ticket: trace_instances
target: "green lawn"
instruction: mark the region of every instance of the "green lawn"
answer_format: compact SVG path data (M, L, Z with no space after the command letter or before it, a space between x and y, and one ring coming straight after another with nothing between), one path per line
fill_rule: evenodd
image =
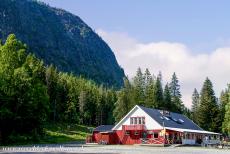
M93 129L92 127L88 127L80 125L72 124L73 125L61 124L49 124L51 125L46 125L45 130L45 136L40 139L39 143L61 143L66 142L81 141L85 141L87 135L88 135L92 132L89 132Z

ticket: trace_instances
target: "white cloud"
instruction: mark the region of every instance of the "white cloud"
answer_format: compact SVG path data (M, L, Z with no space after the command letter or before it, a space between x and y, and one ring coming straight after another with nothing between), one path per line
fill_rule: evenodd
M219 48L211 52L204 54L193 54L187 46L181 43L173 42L159 42L143 43L139 42L135 39L124 33L114 32L107 32L100 29L96 31L109 45L111 47L115 54L119 64L124 68L125 72L129 77L133 77L138 67L140 67L144 70L145 68L149 68L152 73L156 74L160 71L162 72L164 81L170 81L171 76L173 72L176 72L180 82L181 87L181 91L183 96L182 98L186 106L190 107L191 103L191 96L195 87L200 90L204 80L208 76L213 83L214 89L218 98L220 93L226 86L226 84L230 82L230 47Z

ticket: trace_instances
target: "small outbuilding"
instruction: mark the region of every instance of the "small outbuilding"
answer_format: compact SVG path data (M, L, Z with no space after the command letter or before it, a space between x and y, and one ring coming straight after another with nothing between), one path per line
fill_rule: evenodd
M103 125L96 127L93 132L92 139L95 142L101 144L116 144L116 140L114 139L117 138L113 135L115 135L115 132L111 129L115 126L113 125Z

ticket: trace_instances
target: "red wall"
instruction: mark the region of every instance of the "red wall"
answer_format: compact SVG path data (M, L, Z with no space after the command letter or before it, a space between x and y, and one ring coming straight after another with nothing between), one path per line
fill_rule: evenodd
M107 133L93 132L92 139L93 142L98 143L101 141L104 141L108 143L109 144L117 144L119 143L117 139L117 136L115 132Z
M128 135L125 134L125 131L119 130L116 131L118 142L121 144L140 144L141 142L140 138L142 138L142 132L144 131L130 131L130 134ZM136 132L138 132L138 135L133 134Z
M93 142L98 143L102 140L107 142L109 144L128 144L130 145L135 144L139 144L141 143L142 133L145 131L141 130L137 131L131 130L129 135L126 135L124 130L117 130L117 131L109 133L107 133L93 132L93 134L92 138ZM149 143L159 144L164 142L164 138L159 136L156 143L154 140L149 141ZM148 138L152 138L152 134L148 134L147 137ZM159 132L159 130L152 130L152 132ZM134 133L137 132L138 132L138 135Z

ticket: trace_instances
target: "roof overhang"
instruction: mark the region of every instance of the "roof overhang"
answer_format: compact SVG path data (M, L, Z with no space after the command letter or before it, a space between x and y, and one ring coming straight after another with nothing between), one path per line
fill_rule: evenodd
M165 129L176 131L181 132L187 133L185 132L192 133L198 133L203 134L216 135L220 135L222 134L218 133L202 130L198 130L186 129L177 128L165 127Z

